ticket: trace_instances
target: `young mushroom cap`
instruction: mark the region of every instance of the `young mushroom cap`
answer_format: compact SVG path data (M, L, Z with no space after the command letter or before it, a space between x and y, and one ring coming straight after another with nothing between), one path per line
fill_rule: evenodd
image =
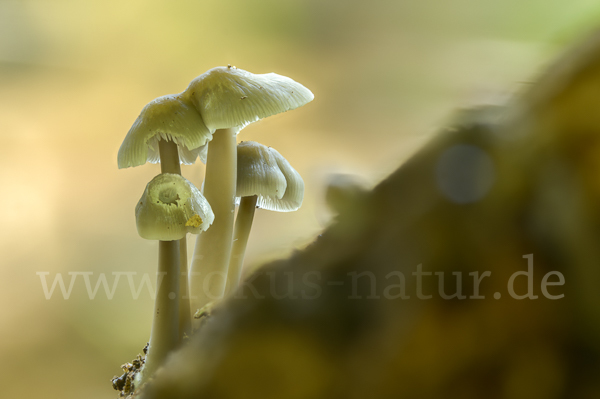
M237 147L237 177L236 196L241 197L257 195L271 197L279 199L283 196L286 189L287 183L284 175L280 170L275 157L268 147L258 143L250 141L241 142Z
M143 239L168 241L183 239L187 233L198 234L208 228L214 220L214 216L209 204L197 188L185 178L177 174L164 173L157 176L148 183L144 192L136 207L136 218L138 233Z
M241 197L257 195L257 207L273 211L286 212L297 210L302 205L304 190L304 183L300 175L279 152L274 149L252 141L244 141L237 145L238 157L237 180L236 194L238 204Z
M273 73L261 74L255 74L230 66L213 68L193 80L182 95L194 104L200 113L207 127L212 130L237 127L241 128L260 119L299 107L313 100L314 96L310 90L290 78Z
M158 140L172 141L178 145L180 161L186 164L190 164L194 162L202 146L212 138L211 131L207 128L198 112L190 102L179 95L168 95L157 98L145 106L127 134L118 152L118 168L124 168L138 166L148 162L159 162Z

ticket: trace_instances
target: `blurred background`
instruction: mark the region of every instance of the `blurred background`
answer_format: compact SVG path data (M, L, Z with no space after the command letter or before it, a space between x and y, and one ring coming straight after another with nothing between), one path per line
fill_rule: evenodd
M155 273L157 244L137 237L133 210L147 182L160 171L158 164L118 171L115 157L122 140L143 106L156 97L182 91L194 77L215 66L231 64L255 73L275 72L295 79L313 91L316 100L302 108L252 124L241 132L238 140L254 140L275 148L300 172L306 183L304 206L289 215L258 211L249 244L245 267L251 268L307 245L329 222L331 215L322 199L331 174L347 173L359 176L367 186L373 186L417 150L456 109L482 103L498 103L530 81L560 50L600 22L600 6L594 0L572 0L567 7L559 0L447 0L322 1L318 0L144 1L0 0L0 179L1 247L0 397L105 398L114 395L109 379L120 372L119 366L139 354L149 335L153 302L146 289L134 300L124 275L110 300L102 289L90 300L82 275L76 276L69 299L64 298L58 285L49 300L43 292L42 278L50 285L61 272L68 290L72 272L90 272L92 288L102 272L112 286L115 272L138 272L132 279L139 286L142 273ZM183 168L183 174L200 187L205 169L201 163Z

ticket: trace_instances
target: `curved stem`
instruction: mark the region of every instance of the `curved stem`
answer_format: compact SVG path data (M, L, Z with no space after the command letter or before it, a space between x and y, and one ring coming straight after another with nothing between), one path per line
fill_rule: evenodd
M239 283L243 266L243 262L248 240L254 217L257 201L257 196L249 196L241 198L237 216L235 223L234 234L231 255L227 277L227 287L226 291L229 292L236 289Z
M159 257L156 295L153 321L148 351L140 383L148 379L162 364L170 351L176 347L179 341L178 329L179 309L179 302L176 298L179 291L179 241L159 241Z
M161 163L161 173L171 173L181 175L181 168L177 145L172 141L158 140L159 152ZM180 303L179 312L179 331L180 341L183 337L184 332L189 336L191 332L191 316L189 298L185 295L177 294ZM179 241L179 251L180 285L180 289L187 290L188 284L188 275L187 246L186 236Z
M154 315L146 361L140 379L140 384L144 383L162 364L169 352L179 344L179 335L180 313L179 309L180 295L180 248L179 241L175 241L159 241L157 289L156 293ZM161 163L161 172L181 174L177 145L173 142L160 140L158 144Z
M212 226L206 231L198 235L191 266L190 283L191 310L194 312L213 300L222 298L224 293L227 271L231 250L233 231L234 212L235 208L234 199L236 188L237 160L236 135L236 129L219 129L213 135L213 139L208 145L205 179L204 184L204 195L211 206L215 217Z

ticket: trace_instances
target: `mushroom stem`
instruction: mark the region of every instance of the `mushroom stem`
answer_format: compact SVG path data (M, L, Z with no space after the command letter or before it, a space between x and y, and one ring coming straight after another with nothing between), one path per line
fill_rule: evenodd
M163 363L169 352L176 347L179 341L178 327L179 311L179 302L176 298L179 291L179 241L159 241L159 254L157 287L153 321L147 356L141 378L140 385L146 381Z
M172 141L158 140L159 149L159 153L161 164L161 173L172 173L181 175L181 168L177 144ZM189 298L177 292L180 304L179 309L179 335L181 340L185 332L188 336L191 332L191 315L189 302ZM188 286L187 240L186 236L179 241L179 256L180 282L180 289L186 290Z
M193 313L213 300L222 298L225 288L227 270L231 251L234 217L237 167L236 128L216 130L208 146L204 187L204 195L211 206L215 217L211 228L202 234L198 235L191 266L190 280L190 294Z
M161 169L161 173L170 173L177 174L181 175L181 171L179 155L177 145L172 141L158 140Z
M179 291L180 285L180 249L179 240L173 241L159 241L157 289L155 303L154 315L149 344L146 360L139 384L143 384L161 365L170 351L177 347L179 340L179 331L180 319L179 302L180 295ZM177 145L171 141L158 140L162 173L172 173L181 174Z
M243 262L249 236L255 212L258 197L255 195L241 198L237 216L235 221L234 234L231 255L227 277L227 286L226 291L229 292L236 289L239 283L242 270Z
M184 334L189 337L191 333L191 316L189 295L186 295L188 288L188 275L187 252L187 236L179 240L180 268L179 272L180 276L180 291L181 293L179 303L179 336L180 342L183 342Z

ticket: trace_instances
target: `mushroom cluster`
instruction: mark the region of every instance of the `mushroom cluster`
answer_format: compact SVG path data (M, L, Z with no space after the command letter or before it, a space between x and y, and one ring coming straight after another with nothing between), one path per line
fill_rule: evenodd
M237 135L246 125L272 115L297 108L311 101L314 95L305 87L289 78L272 73L256 75L229 65L212 69L194 79L182 93L159 97L145 106L126 136L118 152L118 167L124 168L160 162L162 173L149 182L135 210L138 233L142 238L159 241L158 268L160 283L157 290L153 323L145 363L134 382L138 387L161 366L167 355L193 331L191 314L224 296L226 288L231 291L238 286L247 242L256 208L285 212L298 209L302 203L304 187L302 178L276 150L254 142L237 143ZM199 156L206 166L202 193L189 181L181 176L181 164L193 164ZM187 233L198 234L190 269L187 258ZM184 289L189 289L189 296L180 294ZM240 207L235 219L235 205Z

